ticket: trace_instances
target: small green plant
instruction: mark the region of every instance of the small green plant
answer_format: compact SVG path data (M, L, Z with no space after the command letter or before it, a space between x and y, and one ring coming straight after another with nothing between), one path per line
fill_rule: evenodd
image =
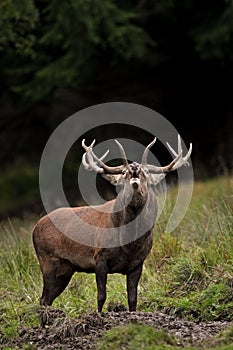
M117 350L121 349L128 350L160 350L170 348L173 346L177 345L175 339L162 330L157 331L154 328L147 325L139 324L129 324L127 325L113 328L105 333L100 341L97 346L97 350Z

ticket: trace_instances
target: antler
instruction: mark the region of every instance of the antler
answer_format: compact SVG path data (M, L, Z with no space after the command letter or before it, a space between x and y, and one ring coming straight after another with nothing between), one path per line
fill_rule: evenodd
M117 166L115 167L111 167L107 165L103 162L103 160L107 155L109 151L108 149L103 156L99 158L96 156L92 149L95 143L95 139L90 146L86 146L85 141L83 138L82 142L82 146L85 150L86 151L83 155L82 159L82 163L86 170L92 171L93 170L96 172L101 174L106 173L117 174L121 173L124 167L129 167L126 155L122 145L116 140L115 140L120 150L122 157L124 165ZM87 161L86 159L87 156Z
M83 154L82 161L83 165L85 169L91 171L93 170L98 173L102 174L104 173L117 174L121 173L124 168L130 169L126 154L123 147L119 142L120 141L115 140L119 148L123 162L123 165L112 167L107 165L103 162L109 151L108 149L103 156L99 158L96 156L92 149L95 143L95 139L90 146L86 146L84 138L82 141L82 147L87 151ZM168 148L175 157L168 165L161 167L156 166L147 164L147 159L149 151L156 141L156 138L148 145L144 151L141 162L142 166L146 166L148 170L152 173L160 173L173 171L177 169L182 166L189 166L188 160L191 154L192 150L192 143L190 143L189 151L185 157L182 157L182 152L181 139L179 134L178 137L178 153L173 149L167 141Z
M91 171L93 170L90 166L86 160L86 153L84 153L82 157L82 163L85 169ZM105 159L109 152L109 150L107 150L104 154L103 156L98 159L98 158L92 150L93 159L94 158L97 162L98 160L103 161Z
M190 165L188 161L192 151L192 143L190 143L189 151L185 157L182 157L182 152L181 139L179 134L178 137L178 153L172 148L168 142L167 143L168 148L175 157L171 163L163 167L153 166L155 165L149 165L145 164L148 170L153 173L168 172L173 171L177 169L182 166L188 166ZM153 140L151 144L147 146L147 147L144 152L143 156L143 160L146 160L148 152L150 147L154 144L155 140Z
M129 168L129 166L126 154L123 147L119 141L117 140L115 140L115 141L119 148L123 162L125 167L128 168Z
M148 145L144 151L142 158L141 164L144 165L148 164L147 163L147 159L150 148L153 146L156 141L156 136L153 141Z

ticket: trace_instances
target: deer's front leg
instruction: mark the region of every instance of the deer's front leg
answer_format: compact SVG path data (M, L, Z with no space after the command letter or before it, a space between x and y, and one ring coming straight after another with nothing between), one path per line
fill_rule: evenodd
M97 293L98 312L101 312L106 299L106 292L107 274L107 267L103 264L97 264L96 269L96 275L97 291L98 295Z
M142 271L142 264L138 266L137 267L137 268L128 274L127 275L127 289L128 299L129 311L136 311L137 301L137 290L138 282L139 282Z

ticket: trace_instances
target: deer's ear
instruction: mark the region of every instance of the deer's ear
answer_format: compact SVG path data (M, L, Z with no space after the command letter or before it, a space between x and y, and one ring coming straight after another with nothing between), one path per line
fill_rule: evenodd
M166 173L163 173L159 174L150 174L150 179L151 185L152 185L156 186L166 175Z
M102 178L103 177L111 183L111 184L117 186L115 185L119 185L121 184L123 179L123 175L121 174L102 174Z

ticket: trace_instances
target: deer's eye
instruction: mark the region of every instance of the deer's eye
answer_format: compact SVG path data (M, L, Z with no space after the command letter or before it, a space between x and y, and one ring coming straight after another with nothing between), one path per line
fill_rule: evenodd
M122 175L125 175L126 174L126 170L124 170L126 169L122 170Z

